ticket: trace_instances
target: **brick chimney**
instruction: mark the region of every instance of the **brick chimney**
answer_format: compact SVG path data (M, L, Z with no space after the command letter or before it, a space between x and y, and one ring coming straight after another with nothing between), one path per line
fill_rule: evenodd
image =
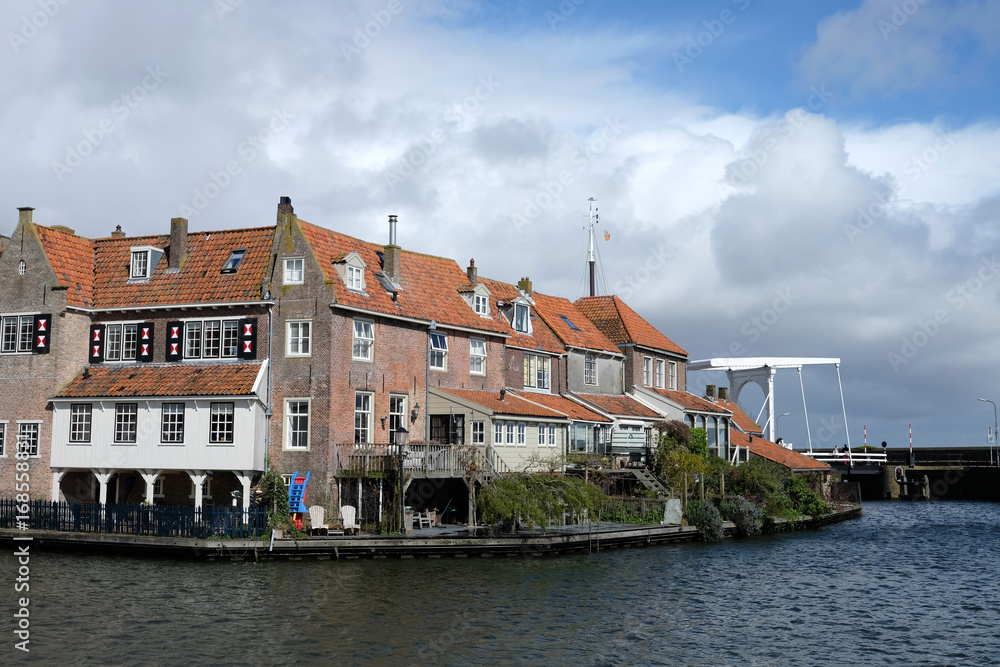
M532 292L532 284L531 280L527 277L523 277L518 281L517 286L518 290L530 295Z
M475 285L477 284L477 269L474 263L474 259L470 259L470 263L467 269L467 277L470 284Z
M127 235L122 230L121 225L116 225L116 229L111 234L111 238L123 238Z
M720 400L728 401L728 387L718 387L718 396Z
M294 215L294 210L289 196L280 196L279 203L277 210L277 225L280 227L286 223L286 216Z
M188 219L178 217L171 219L171 228L169 246L169 254L168 269L179 269L183 260L187 253L188 229Z
M29 207L18 207L19 215L19 224L26 224L32 222L32 213L35 208Z
M384 247L384 272L390 279L398 281L400 279L401 267L401 248L396 242L396 237L397 215L388 215L389 229L389 244Z
M706 386L705 390L705 394L706 398L714 400L716 391L716 385L710 385L712 384Z

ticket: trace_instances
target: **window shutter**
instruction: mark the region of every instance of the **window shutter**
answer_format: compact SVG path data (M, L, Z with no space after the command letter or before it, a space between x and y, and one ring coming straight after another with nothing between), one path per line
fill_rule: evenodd
M89 363L100 363L104 361L105 329L104 325L91 325L89 339Z
M183 323L179 321L167 322L166 329L166 339L165 360L169 362L181 360L183 356L182 339L183 327Z
M36 354L48 354L51 343L51 333L52 319L51 314L34 315L33 327L32 352Z
M240 319L240 337L238 357L242 359L256 359L257 355L256 351L257 345L257 318Z
M153 361L154 338L154 323L150 322L138 324L137 359L141 362L149 362Z

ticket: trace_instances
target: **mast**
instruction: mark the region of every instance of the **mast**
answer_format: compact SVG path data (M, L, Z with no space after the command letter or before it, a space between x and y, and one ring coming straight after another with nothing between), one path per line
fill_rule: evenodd
M588 199L590 203L589 228L589 249L588 253L589 275L589 296L596 296L595 258L594 247L594 225L599 222L599 215L598 211L594 206L595 198L592 197Z

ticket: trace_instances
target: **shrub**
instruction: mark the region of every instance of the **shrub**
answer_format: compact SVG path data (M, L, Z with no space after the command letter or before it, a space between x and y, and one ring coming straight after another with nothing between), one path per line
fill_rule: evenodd
M608 499L599 488L581 479L574 477L522 474L495 479L480 490L477 499L477 506L485 523L493 525L503 524L515 527L519 524L524 524L532 528L538 526L543 528L561 518L563 512L582 515L596 516L599 506Z
M734 494L756 499L763 502L774 494L782 491L785 481L789 475L787 469L776 463L754 456L747 462L735 468L727 481L727 486Z
M722 522L722 516L713 503L699 500L692 500L688 502L687 515L689 523L697 527L706 542L717 542L722 540L724 536Z
M786 494L780 492L772 494L765 499L763 507L765 512L768 516L790 520L798 518L799 514L796 510L792 501Z
M811 489L806 480L801 477L792 476L785 483L786 492L797 512L814 517L822 516L829 513L831 509L816 492Z
M745 498L738 496L730 496L725 499L720 508L721 514L728 520L734 523L739 533L745 536L755 536L761 534L763 525L763 513L760 507Z

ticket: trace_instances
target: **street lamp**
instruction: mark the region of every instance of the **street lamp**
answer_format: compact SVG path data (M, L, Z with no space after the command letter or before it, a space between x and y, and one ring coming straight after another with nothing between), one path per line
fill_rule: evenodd
M785 412L775 417L775 423L776 421L775 427L777 432L777 423L780 418L792 414L789 412ZM767 426L770 420L770 415L761 428L762 433L766 431Z
M995 443L997 438L998 433L997 412L997 406L995 402L991 400L982 398L978 398L979 401L991 403L994 407L995 419L993 433L993 439ZM991 467L994 463L993 446L992 443L990 446L990 456L991 458L990 463Z

